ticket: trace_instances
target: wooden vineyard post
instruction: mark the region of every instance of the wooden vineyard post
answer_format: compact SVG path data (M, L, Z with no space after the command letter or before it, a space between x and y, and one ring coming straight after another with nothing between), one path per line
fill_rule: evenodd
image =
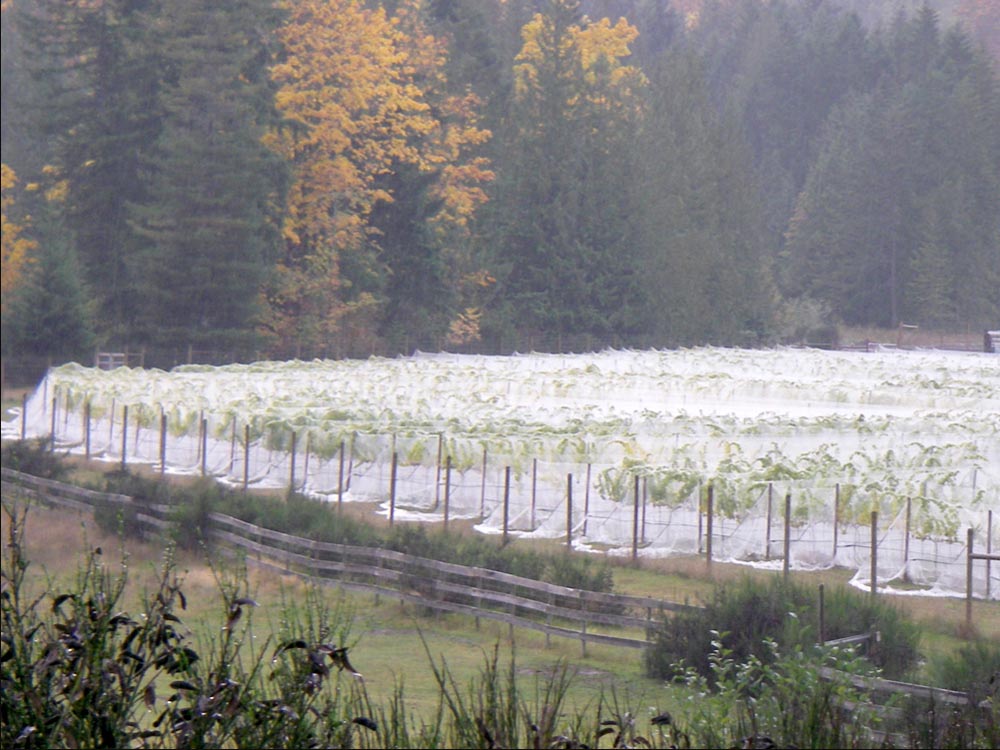
M21 409L21 426L20 437L23 442L26 438L27 403L28 398L27 393L22 394Z
M353 468L355 448L355 444L357 433L356 431L352 433L352 438L350 448L350 453L348 461L345 490L350 492L351 480L353 473Z
M392 454L390 481L390 503L389 522L391 527L394 523L394 518L396 495L396 487L397 469L398 455L395 450Z
M91 403L89 399L85 402L84 413L84 420L85 426L84 433L85 455L85 459L89 461L91 454Z
M714 498L714 488L712 483L709 483L707 488L706 505L706 565L709 571L712 565L712 548L713 526Z
M871 594L873 598L877 595L877 524L878 512L873 510L871 513L871 554L870 558Z
M244 455L243 488L243 492L246 493L248 489L249 475L250 436L250 425L248 422L244 428Z
M483 451L481 485L480 519L481 521L485 516L486 477L487 469L487 449L484 445Z
M584 517L582 530L582 534L585 538L587 535L587 528L589 516L589 508L591 477L591 471L592 465L588 462L586 472L586 480L584 498Z
M531 505L530 506L530 527L532 531L535 529L536 517L537 482L537 458L533 458L532 463Z
M445 478L444 501L444 531L447 532L449 520L450 502L451 475L452 465L452 459L450 453L446 458Z
M127 446L128 420L128 405L123 405L122 435L121 462L121 468L123 472L126 470L127 462L127 454L126 456Z
M839 520L840 496L840 485L838 482L835 486L834 507L833 530L833 559L832 561L835 565L838 548Z
M307 431L305 441L304 454L301 485L300 488L304 493L308 480L309 463L310 451L310 433Z
M990 584L991 566L992 546L992 536L993 512L992 509L987 512L987 542L986 553L988 556L986 560L986 584L985 597L988 602L990 598Z
M972 608L973 596L973 560L974 530L970 527L967 531L967 554L966 587L966 624L967 632L971 632L973 620Z
M903 580L906 584L910 582L909 565L910 534L911 526L911 511L912 499L908 497L906 503L905 522L904 541L903 564Z
M567 509L566 548L569 552L572 547L572 535L573 517L572 506L573 502L572 491L572 472L567 475L567 487L566 491Z
M207 476L207 442L208 438L207 431L207 418L202 417L201 422L201 476Z
M644 476L642 482L642 508L641 517L640 540L645 546L646 542L646 521L647 513L648 491L648 477Z
M296 431L292 430L291 433L290 459L289 468L289 493L294 493L295 489L295 469L296 459L297 437Z
M511 466L506 466L505 471L503 505L502 546L506 546L508 542L509 527L508 529L509 519L510 480ZM485 450L484 455L485 458Z
M773 496L773 483L769 482L768 487L765 534L765 560L770 560L770 548L771 534L772 518Z
M338 489L337 493L338 499L338 511L342 510L344 486L345 449L345 440L341 438L339 449L339 462L338 485Z
M443 433L438 433L438 447L435 471L435 502L434 509L436 510L440 502L442 464L443 454Z
M56 441L57 417L57 397L53 396L51 403L51 415L50 438L50 452L54 452Z
M784 526L783 557L783 575L785 580L788 579L790 567L790 544L791 522L791 510L792 494L788 492L785 499Z
M167 415L161 408L160 431L160 444L159 448L160 470L161 476L165 474L166 458L166 443L168 431L167 430Z
M634 505L633 522L632 555L633 564L638 562L638 545L639 523L640 482L639 475L635 475L634 480Z

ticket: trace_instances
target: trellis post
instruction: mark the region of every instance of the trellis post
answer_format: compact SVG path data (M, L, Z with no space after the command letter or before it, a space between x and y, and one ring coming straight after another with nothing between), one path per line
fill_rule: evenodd
M390 481L390 505L389 522L391 527L394 523L394 518L396 495L396 487L397 469L398 455L395 450L392 454Z
M452 459L449 453L446 458L445 479L444 502L444 531L447 532L449 520L450 502L451 473L452 467Z
M121 469L124 473L126 469L127 463L127 444L128 422L128 406L127 404L123 406L122 434L121 463Z
M572 531L573 519L572 506L573 502L572 491L572 472L567 475L567 517L566 540L566 546L568 552L572 547Z
M871 594L873 598L877 595L877 524L878 512L874 510L871 513L871 554L870 558Z
M160 443L159 448L160 470L161 476L165 474L166 458L167 421L167 415L161 406L160 431Z
M509 526L508 528L509 518L510 479L511 466L506 466L505 471L503 505L502 546L506 546L508 540ZM484 455L485 458L485 450Z
M714 487L712 483L709 483L707 488L706 505L706 564L708 569L711 570L713 554L712 547L713 538L714 494Z
M786 581L788 579L790 567L790 544L791 522L791 510L792 494L788 492L785 499L784 526L783 557L783 576Z
M638 557L639 512L640 492L640 479L637 473L634 477L634 500L633 523L632 548L632 557L633 563L637 563Z

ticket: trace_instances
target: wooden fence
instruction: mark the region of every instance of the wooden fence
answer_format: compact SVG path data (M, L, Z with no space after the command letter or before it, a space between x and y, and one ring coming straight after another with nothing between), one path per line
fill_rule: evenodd
M229 555L245 555L248 562L277 572L293 574L325 585L389 596L434 610L462 613L500 622L545 633L547 642L553 635L579 640L584 656L588 642L642 650L665 613L689 609L693 606L652 598L574 589L483 568L446 563L379 548L360 547L309 540L253 525L223 514L213 513L208 534ZM155 532L170 528L171 505L141 505L126 496L101 493L2 469L3 493L14 490L45 503L81 510L112 506L135 509L135 522Z

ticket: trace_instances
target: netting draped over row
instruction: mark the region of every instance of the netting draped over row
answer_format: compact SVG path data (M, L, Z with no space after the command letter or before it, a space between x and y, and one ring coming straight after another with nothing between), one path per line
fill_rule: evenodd
M870 575L872 511L876 511L878 583L905 582L942 595L965 592L967 527L973 529L977 551L1000 550L1000 524L993 524L993 510L1000 509L1000 407L996 392L978 387L981 379L1000 383L1000 358L973 360L972 373L952 372L932 358L913 373L870 372L847 362L843 382L832 386L823 379L787 386L796 413L781 415L774 403L746 404L776 397L777 386L758 375L741 384L736 378L748 364L734 360L721 374L706 375L691 361L672 378L627 353L615 358L554 363L541 356L525 357L518 370L492 372L501 365L421 357L377 363L397 373L383 390L352 362L306 406L295 400L288 369L182 368L176 373L96 372L74 366L53 369L27 402L19 419L4 425L4 436L52 436L57 449L107 460L152 465L168 473L207 474L238 487L288 489L337 502L370 502L401 520L473 519L481 532L570 539L575 547L615 555L659 556L703 553L711 543L713 558L769 567L781 565L786 551L792 568L851 567L861 584ZM1000 599L1000 565L975 565L975 595ZM298 363L310 384L327 372L317 363ZM616 370L620 387L603 390L594 377ZM895 380L912 378L901 396ZM952 380L950 401L938 392ZM923 412L906 405L908 392ZM711 520L706 499L712 487ZM215 382L215 374L237 379Z

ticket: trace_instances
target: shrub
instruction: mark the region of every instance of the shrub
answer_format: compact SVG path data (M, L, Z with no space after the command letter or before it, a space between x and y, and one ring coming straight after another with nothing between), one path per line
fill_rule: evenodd
M50 449L48 440L43 438L29 440L15 441L3 445L0 455L0 463L5 468L43 478L57 480L64 478L68 472L68 468L58 454L53 453Z
M649 676L670 679L689 666L712 680L708 656L712 651L713 633L719 633L722 646L739 662L753 656L766 660L768 654L762 643L769 638L785 649L810 647L818 638L818 595L812 588L774 577L765 583L746 577L736 584L720 584L703 608L680 612L662 623L645 655L645 667ZM919 629L885 599L872 600L869 596L845 588L826 598L826 638L832 639L879 630L882 638L868 656L891 677L900 677L916 662Z

